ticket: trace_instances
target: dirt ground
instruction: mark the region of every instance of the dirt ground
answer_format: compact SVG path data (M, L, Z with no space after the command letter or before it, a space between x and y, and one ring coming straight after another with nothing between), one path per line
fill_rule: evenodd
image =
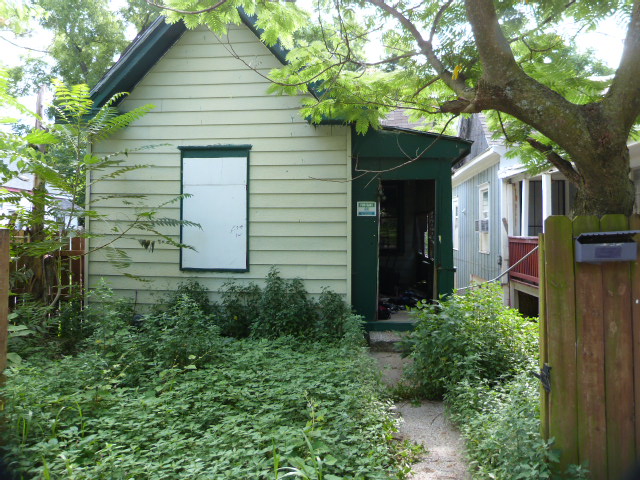
M466 480L470 478L464 455L464 445L459 433L451 423L446 419L442 402L423 401L418 406L408 402L397 403L396 408L402 420L399 433L401 437L411 440L424 446L428 452L423 460L413 466L414 472L410 478L412 480ZM401 358L400 353L390 352L371 352L372 357L376 360L383 376L383 381L392 387L401 379L403 364L406 360Z

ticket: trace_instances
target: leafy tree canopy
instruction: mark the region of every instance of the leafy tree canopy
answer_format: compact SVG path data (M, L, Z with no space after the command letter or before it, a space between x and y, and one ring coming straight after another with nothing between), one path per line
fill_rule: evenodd
M256 2L248 0L165 0L169 21L183 20L191 28L204 23L216 33L224 34L227 23L239 23L238 7L258 16L258 26L263 29L262 39L269 45L279 40L290 51L287 66L271 73L273 92L291 94L306 93L309 84L322 93L306 101L302 112L318 122L323 116L338 117L354 122L359 132L378 125L384 116L397 107L407 108L416 119L428 115L432 130L452 115L486 112L494 129L506 138L526 160L544 168L553 165L578 187L577 211L581 213L631 213L634 197L633 186L628 178L629 162L627 142L637 134L640 93L640 0L606 0L585 3L574 0L449 0L443 1L317 0L313 16L289 2ZM581 50L575 31L592 31L604 18L613 18L628 31L620 67L612 72L590 52ZM363 45L373 40L382 42L382 60L365 59Z
M0 0L0 28L4 27L19 37L15 44L21 46L20 36L41 34L43 30L52 36L51 44L26 49L21 65L10 70L12 93L18 95L33 93L41 86L50 84L55 77L66 83L95 85L128 43L125 34L131 24L138 32L145 28L157 17L159 10L142 0L131 0L119 9L114 9L108 0L76 0L72 2L61 0L30 0L23 3L14 3L10 0Z

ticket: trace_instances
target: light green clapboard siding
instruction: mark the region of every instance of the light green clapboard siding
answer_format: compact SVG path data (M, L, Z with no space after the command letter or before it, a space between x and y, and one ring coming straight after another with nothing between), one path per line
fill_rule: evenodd
M264 110L278 112L284 110L292 112L299 107L299 98L288 96L281 96L277 97L279 101L276 106L266 97L261 95L253 97L247 96L242 98L243 102L239 103L236 97L222 98L215 97L211 98L201 98L197 103L191 102L185 102L180 99L153 99L153 102L142 99L129 99L127 102L128 108L131 109L150 104L155 106L153 112L196 112L207 111L219 113L220 112L227 112L246 111L247 104L250 104L253 112Z
M215 293L228 280L261 282L274 264L285 278L301 277L312 294L318 295L326 285L344 296L349 292L350 224L348 176L349 133L346 126L311 126L299 115L300 98L266 94L269 82L260 75L281 65L246 27L231 27L228 36L236 53L252 66L260 69L258 74L237 58L207 30L187 31L176 44L150 71L121 105L124 111L149 103L157 106L151 113L111 139L94 146L94 153L107 153L156 145L155 148L129 153L124 164L147 164L148 168L129 172L119 178L96 183L91 190L91 197L116 194L145 194L144 204L155 207L180 193L180 156L177 146L229 144L250 144L249 195L249 273L206 272L180 272L178 249L165 245L156 245L154 252L145 251L135 239L120 239L115 244L126 251L135 262L127 272L152 281L145 284L124 276L106 260L103 249L90 256L89 283L95 286L102 277L120 294L135 297L138 303L150 303L186 279L195 278ZM105 207L100 212L112 218L132 219L134 212L117 198L98 202ZM179 218L178 204L172 204L160 211L158 216ZM107 222L91 221L92 232L108 234L111 230ZM179 228L163 227L159 230L175 239L179 239ZM93 248L113 239L107 236L90 240ZM135 238L154 240L152 236L142 233Z
M311 179L303 180L263 180L252 182L251 189L253 194L268 194L280 192L284 194L310 194L347 193L348 184L342 182ZM156 180L152 181L128 182L106 181L98 183L92 188L92 193L96 194L115 193L123 194L132 193L138 193L142 194L151 193L158 191L171 195L179 195L180 191L180 184L173 181L167 180Z
M316 208L319 205L323 205L327 208L342 208L347 200L347 196L343 193L321 194L311 196L307 194L289 194L271 193L273 194L250 195L250 199L251 211L263 208L307 208L312 207ZM148 207L152 208L168 202L176 198L174 195L162 194L148 194L142 202ZM130 207L123 206L122 200L115 198L111 198L99 202L100 208L125 208L130 211ZM180 207L172 203L167 209Z
M254 165L250 172L250 181L273 180L271 179L286 180L312 180L317 179L321 181L332 180L339 180L344 179L345 171L344 165L322 165L305 164L301 165L286 165L268 166ZM153 167L134 170L124 173L113 180L104 180L107 181L128 181L155 180L159 181L172 180L180 175L180 166L165 167L153 165ZM104 173L112 173L116 169L108 169Z
M339 267L344 266L346 259L346 253L343 251L317 251L313 252L305 251L273 251L257 250L252 253L251 263L254 265L270 266L275 264L281 266L295 266L301 263L308 265L336 266ZM154 251L141 250L138 245L132 245L131 248L127 248L123 249L128 255L133 262L145 263L158 265L163 264L176 265L179 259L179 252L176 248L166 249L154 249ZM95 261L101 261L104 259L98 259Z
M250 208L249 213L250 221L257 223L289 223L293 222L300 223L325 223L330 222L341 223L344 217L344 208L325 208L321 209L315 208ZM100 213L107 216L111 219L127 219L132 220L135 215L130 208L121 206L117 207L104 207L100 208ZM167 218L180 219L180 209L172 205L171 208L163 208L162 212L162 216Z
M259 251L270 252L344 252L344 244L342 236L338 235L333 237L327 236L284 237L280 236L275 237L254 235L249 238L250 247L253 252ZM137 250L140 246L137 239L154 240L153 235L137 235L135 239L131 238L123 239L118 242L118 246L126 250ZM143 251L152 255L157 251L162 251L166 250L177 251L174 247L163 244L157 244L153 252ZM99 238L93 240L94 246L105 243L108 239Z
M155 153L175 153L176 149L185 142L189 142L193 146L219 144L223 145L230 144L239 144L243 141L252 140L253 150L266 153L299 152L310 150L315 151L335 151L344 149L345 137L340 137L335 134L340 132L338 128L326 127L310 127L304 131L310 136L306 137L291 137L287 131L283 131L281 136L264 137L261 131L257 132L242 128L238 130L237 134L230 137L192 136L176 139L165 137L150 138L143 140L122 138L118 141L114 140L98 144L95 150L96 153L111 153L111 148L117 144L120 148L130 150L153 147ZM331 136L314 135L317 132L322 133L332 131ZM184 134L191 133L189 129L185 129ZM172 131L168 130L167 134L172 135Z
M153 70L149 75L164 72L210 72L210 64L198 58L167 58L165 57L160 65L155 66ZM247 64L253 68L261 69L268 65L267 69L271 68L273 56L269 51L263 55L254 55L246 59ZM216 61L216 67L217 71L239 70L238 59L230 57L228 58L218 58Z
M140 119L136 123L137 126L148 126L152 125L157 126L175 126L208 124L209 125L247 125L247 115L245 111L227 111L222 114L213 114L208 111L195 111L189 112L177 111L161 112L156 108ZM288 124L301 121L299 113L295 112L293 113L288 109L280 110L258 110L251 113L251 123L260 125L266 122L273 124Z

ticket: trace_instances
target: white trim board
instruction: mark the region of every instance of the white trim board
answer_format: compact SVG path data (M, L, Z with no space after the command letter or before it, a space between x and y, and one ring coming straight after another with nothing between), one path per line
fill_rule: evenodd
M501 154L493 149L489 149L455 172L452 177L452 187L456 187L485 170L500 162L501 158Z

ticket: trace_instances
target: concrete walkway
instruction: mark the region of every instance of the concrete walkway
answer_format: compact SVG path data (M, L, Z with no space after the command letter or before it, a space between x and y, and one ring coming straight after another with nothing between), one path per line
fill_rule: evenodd
M470 478L464 456L464 445L459 433L451 423L445 418L443 402L423 401L418 405L407 402L396 403L396 408L402 419L399 433L400 437L422 445L428 450L424 460L412 467L414 472L409 478L413 480L466 480ZM377 362L382 374L384 382L390 386L396 385L402 376L403 365L407 360L401 358L400 353L384 351L372 351L371 355ZM384 341L374 341L371 346L377 345L377 349L386 349L382 346Z

